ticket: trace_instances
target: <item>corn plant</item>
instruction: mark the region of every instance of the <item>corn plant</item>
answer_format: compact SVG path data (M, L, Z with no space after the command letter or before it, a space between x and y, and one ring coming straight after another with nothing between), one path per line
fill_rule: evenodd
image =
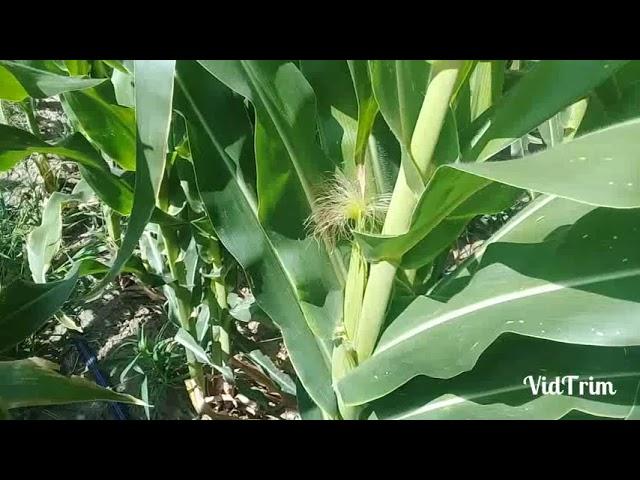
M604 417L637 418L640 331L635 321L640 261L637 251L640 173L635 144L640 127L637 97L640 63L616 60L590 61L234 61L49 62L44 64L0 61L0 97L16 101L60 94L77 132L55 146L9 126L0 129L0 167L5 171L30 153L53 153L77 162L85 184L105 205L113 226L113 260L85 258L74 263L64 280L46 281L55 238L33 242L38 273L34 282L3 287L0 305L0 337L7 347L40 326L64 304L82 275L99 275L96 295L124 269L161 278L171 313L182 326L179 342L187 349L192 386L206 391L206 368L228 375L229 323L223 256L226 251L246 274L258 305L278 326L299 380L296 391L303 418L350 419L401 419L564 418L576 411ZM502 213L516 205L526 205L452 271L447 262L452 248L477 216ZM616 395L580 394L539 395L527 385L527 377L612 381ZM121 216L128 219L121 235Z

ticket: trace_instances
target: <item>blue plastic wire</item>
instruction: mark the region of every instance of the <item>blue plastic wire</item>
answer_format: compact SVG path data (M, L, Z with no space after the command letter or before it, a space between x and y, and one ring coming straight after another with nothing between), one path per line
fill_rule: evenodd
M92 350L84 339L84 338L79 335L75 335L73 341L84 361L87 367L93 375L97 384L105 388L110 388L108 381L99 368L96 355ZM125 404L114 402L108 402L111 409L118 420L128 420L129 418L128 409Z

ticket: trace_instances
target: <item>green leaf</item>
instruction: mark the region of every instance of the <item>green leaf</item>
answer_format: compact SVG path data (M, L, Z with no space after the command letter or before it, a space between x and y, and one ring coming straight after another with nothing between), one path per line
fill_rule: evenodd
M408 268L415 268L427 264L456 238L468 220L477 215L498 212L512 205L520 190L508 186L496 184L481 177L470 175L458 170L454 167L442 167L437 170L415 209L410 230L405 234L394 236L356 232L354 237L362 247L366 257L374 261L385 260L400 264L405 254L409 258L402 264Z
M145 405L145 403L129 395L117 393L111 390L106 389L79 377L66 377L56 372L58 366L41 358L29 358L29 359L10 361L0 361L0 397L8 409L25 407L75 403L93 401L113 401L138 405Z
M356 178L355 159L359 125L358 102L355 87L347 61L339 60L302 60L299 67L315 92L318 112L318 131L322 147L329 158L336 159L338 164L342 164L342 171L350 178ZM366 184L371 188L371 192L386 193L391 191L397 175L397 163L400 157L396 154L397 142L382 117L373 114L371 102L376 100L366 100L366 84L358 88L365 90L360 94L365 109L362 128L367 129L369 120L373 121L367 142L363 131L360 135L365 139L364 154L367 175ZM362 77L362 72L358 69L359 82L370 82Z
M118 104L127 107L135 107L134 78L131 73L126 73L116 69L114 69L111 79Z
M478 62L470 77L471 101L470 107L471 113L471 122L477 118L490 107L495 104L502 94L506 61L502 60L496 61L482 61Z
M11 418L8 409L1 399L0 400L0 420L7 420Z
M158 287L166 284L166 281L159 275L154 274L148 271L140 257L133 255L128 260L122 270L123 272L135 274L146 286L153 287ZM79 274L80 276L93 275L99 277L109 272L110 268L109 266L94 258L87 258L81 260Z
M61 93L95 87L105 81L105 79L86 79L74 77L68 77L35 68L12 61L0 60L0 98L13 101L20 101L28 97L37 98L44 98L54 96Z
M636 159L635 142L640 131L640 118L594 132L567 143L521 159L507 161L456 165L455 168L492 180L593 205L620 208L640 208L640 168Z
M372 88L381 113L385 120L407 154L402 157L410 160L411 140L428 85L430 72L430 65L427 61L417 60L370 60L369 64ZM455 116L449 108L433 157L433 165L440 165L456 161L459 156L459 146ZM403 161L403 166L406 170L405 175L414 191L420 192L424 187L420 174L417 170L413 161Z
M636 394L640 377L640 350L636 348L595 347L582 345L571 345L513 335L503 335L483 355L473 370L448 381L424 377L417 378L389 395L373 403L372 407L380 419L424 420L428 419L447 420L473 419L506 420L548 420L559 419L574 411L612 418L625 418L637 403ZM534 395L526 378L532 376L535 383L540 376L551 382L557 377L563 378L570 375L580 376L573 383L569 394L569 378L561 386L563 395ZM587 381L591 378L597 381L610 381L616 391L615 395L591 395L586 387L581 396L578 381Z
M113 174L107 164L81 134L73 134L57 144L49 144L39 139L29 132L13 127L5 125L0 125L0 171L6 171L13 167L20 161L34 153L53 154L72 159L78 163L82 176L101 199L112 208L122 214L128 214L131 210L133 194L130 187L125 181Z
M218 365L213 363L211 359L204 350L191 335L191 334L182 328L180 328L173 339L180 344L193 354L199 362L210 366L221 372L228 381L233 381L233 371L227 366Z
M313 89L316 98L318 118L318 130L320 142L326 155L341 164L344 172L353 177L355 173L355 167L354 163L358 125L358 104L353 82L347 61L342 60L300 60L300 69Z
M492 183L476 193L454 210L451 215L446 218L403 255L399 265L406 269L414 269L419 268L433 261L441 253L452 245L463 232L470 220L479 215L486 215L497 214L512 206L522 194L521 190L503 184Z
M230 88L251 101L256 111L255 140L257 175L257 190L259 201L259 216L261 223L287 237L300 239L306 236L304 224L315 205L314 185L318 185L339 166L335 159L327 158L316 140L317 131L315 97L313 90L294 63L283 61L241 61L198 61L202 66ZM329 256L337 278L342 282L346 276L346 269L338 252L332 252Z
M588 104L583 122L579 126L579 135L587 132L636 117L640 116L640 61L630 61L614 73L610 78L594 91L588 99Z
M205 351L197 342L187 331L180 327L174 338L175 341L183 346L191 352L199 362L209 365L213 365L211 360Z
M491 180L515 187L554 195L587 204L620 208L631 208L640 207L640 167L636 159L634 140L640 132L640 120L633 120L579 138L575 140L524 158L507 161L448 165L440 167L425 190L414 212L411 227L407 233L395 236L356 233L356 239L362 246L366 257L376 260L382 259L397 262L445 220L472 216L483 213L488 213L508 207L518 193L514 189L491 186ZM426 253L424 248L419 248L408 262L414 266L427 264L431 257L420 258ZM453 228L451 222L445 228ZM435 241L430 238L427 243Z
M133 205L126 232L120 248L108 274L102 279L93 292L98 292L117 276L129 259L154 211L165 168L168 136L172 112L172 103L174 82L175 60L160 60L156 61L135 61L136 89L135 94L136 106L137 141L136 148L136 178Z
M305 420L323 420L324 416L322 410L318 406L311 398L304 388L302 384L298 378L296 378L296 395L298 406L298 410L302 419Z
M103 63L114 69L114 71L119 71L123 73L129 73L126 66L125 65L122 60L101 60Z
M64 60L64 64L67 70L71 76L81 76L88 75L91 69L91 63L86 60Z
M487 249L490 245L497 242L526 243L541 242L559 226L573 223L586 214L593 210L594 206L574 202L553 196L541 195L515 215L452 273L446 277L436 285L430 295L442 301L446 301L463 288L469 280L471 275L478 269L479 263Z
M281 329L284 341L295 369L313 400L327 412L338 413L331 383L330 367L331 339L335 323L340 314L341 304L341 292L334 279L325 254L313 239L297 240L285 237L280 233L260 223L254 190L244 174L245 169L253 160L253 147L250 123L241 100L199 65L192 62L178 62L176 107L186 118L190 146L199 191L217 235L224 246L242 266L252 279L252 289L258 304ZM225 122L216 121L224 115Z
M558 212L554 219L556 227L543 239L536 233L537 243L516 243L498 242L491 244L483 256L481 266L464 289L445 303L426 297L418 297L384 332L373 355L346 378L340 387L347 402L361 403L383 396L417 375L426 375L437 378L450 378L472 369L480 356L495 339L507 332L566 343L616 347L640 345L640 333L634 320L640 313L640 292L637 287L640 270L640 254L636 248L640 237L640 209L622 210L594 208L575 221L576 211L569 202L564 202L565 219ZM541 217L532 215L515 228L535 232L538 224L546 233L550 230ZM563 203L554 205L556 209L563 207Z
M370 60L369 64L372 88L381 114L406 151L410 151L411 139L425 95L429 78L430 66L428 62L420 60Z
M28 261L32 276L36 283L46 283L46 274L53 258L60 248L62 233L62 204L71 201L83 201L85 197L84 193L74 194L66 194L59 192L54 192L46 202L43 211L41 224L30 232L27 238L26 244Z
M141 396L145 404L144 409L147 420L151 419L150 415L149 400L148 377L147 375L144 375L143 381L141 383Z
M270 357L269 357L259 350L253 350L247 354L253 361L263 368L270 378L281 388L283 392L295 396L296 394L296 386L291 377L279 369L273 362Z
M593 61L577 60L568 61L549 60L538 62L532 71L528 73L496 104L479 137L463 154L463 161L485 160L537 127L552 116L585 96L594 88L603 82L619 68L625 65L628 61L609 60Z
M0 292L0 352L15 345L36 331L63 306L73 291L79 275L78 271L79 267L75 267L65 279L52 282L39 284L18 280L4 287Z
M80 126L82 132L106 154L125 170L135 170L136 162L136 150L135 115L133 109L107 103L95 90L90 89L82 91L65 93L64 97L67 108L71 109Z
M366 60L349 60L348 65L353 81L358 104L358 119L357 136L355 148L355 163L360 165L364 163L369 137L373 127L378 111L378 107L372 90L371 81L369 77L368 64Z

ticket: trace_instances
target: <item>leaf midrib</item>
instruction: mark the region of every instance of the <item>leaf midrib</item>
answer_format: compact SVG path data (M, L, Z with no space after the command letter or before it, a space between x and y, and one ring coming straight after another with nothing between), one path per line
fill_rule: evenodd
M472 313L506 303L548 293L552 293L567 288L572 288L636 276L640 276L640 267L628 269L618 270L604 274L593 275L585 277L575 277L556 283L549 282L522 290L518 290L496 296L448 311L414 327L384 344L380 344L373 356L397 346L431 329L448 322L457 320Z
M432 403L427 404L403 414L391 417L390 419L397 420L407 419L410 417L424 413L452 406L451 401L456 400L455 405L467 402L477 403L475 400L502 394L510 393L525 390L528 388L524 383L487 391L468 394L458 394L452 393L456 398L438 401L436 400ZM594 380L603 379L628 378L640 377L640 370L638 371L623 373L604 373L596 375L590 375ZM526 405L536 400L531 401L515 407ZM494 402L486 405L494 405L500 402ZM569 395L562 395L569 397L576 397ZM511 407L514 406L502 403ZM628 407L632 408L632 404Z

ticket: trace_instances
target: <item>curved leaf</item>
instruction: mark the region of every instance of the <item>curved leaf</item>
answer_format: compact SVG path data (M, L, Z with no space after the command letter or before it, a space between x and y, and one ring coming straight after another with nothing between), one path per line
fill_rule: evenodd
M450 378L472 369L483 351L503 333L508 332L567 343L606 346L640 345L640 329L634 319L640 314L640 292L637 287L640 270L640 254L636 246L640 240L640 210L593 209L575 222L575 211L568 207L565 221L557 215L557 227L538 243L493 243L484 254L481 267L471 279L467 287L445 303L419 296L384 332L372 357L363 363L339 385L348 402L362 403L385 395L415 376L422 374L437 378ZM526 230L535 229L538 217L534 216L517 226Z
M8 409L32 406L40 406L95 401L112 401L145 406L145 403L129 395L114 392L79 377L66 377L56 372L58 366L41 358L29 358L29 359L10 361L0 361L0 398Z
M410 150L411 139L425 95L429 78L430 64L423 60L370 60L369 65L372 88L381 113L391 129L405 149Z
M76 266L65 279L52 282L39 284L18 280L4 287L0 292L0 352L15 345L36 331L63 306L75 288L79 275L79 266Z
M66 194L59 192L54 192L49 198L45 204L42 215L42 222L29 233L26 243L28 262L33 278L36 283L42 283L46 282L46 273L54 256L58 251L60 247L62 234L62 203L70 201L82 201L85 197L84 193L70 194Z
M292 238L304 238L305 234L303 225L315 203L314 185L320 184L326 176L335 170L336 163L325 156L316 140L316 112L314 92L302 74L293 63L281 61L200 61L201 65L229 87L251 101L256 111L256 137L257 187L261 222L274 227ZM282 220L281 211L288 211L286 224ZM283 162L282 158L288 158L290 162Z
M352 77L358 104L358 120L357 135L354 155L356 164L363 164L364 162L368 142L378 111L378 106L374 97L369 74L368 64L366 60L349 60L348 65Z
M72 159L78 163L82 176L96 193L100 199L112 208L122 214L127 215L131 210L133 197L131 187L122 179L113 174L107 164L81 134L73 134L57 144L51 145L39 139L29 132L13 127L5 125L0 125L0 171L7 171L25 158L34 153L53 154Z
M199 189L209 217L221 242L249 274L253 281L252 290L259 305L281 328L285 344L297 373L313 400L325 411L334 416L337 412L335 397L331 386L330 363L331 341L333 326L340 313L340 292L325 255L313 239L299 240L289 239L260 223L253 186L247 182L243 168L253 160L251 127L242 100L199 65L192 62L178 62L176 106L186 119L190 146ZM222 114L226 122L216 121Z
M125 170L135 170L136 160L136 150L135 115L133 109L107 103L95 90L86 90L82 91L66 93L64 97L67 108L71 109L85 135L92 141L105 153Z
M372 407L380 419L422 420L430 419L445 420L475 419L506 420L548 420L564 418L572 410L605 417L625 418L637 402L636 393L640 377L640 349L571 345L513 335L501 336L483 355L473 370L448 381L423 377L417 378L389 395L373 403ZM535 383L540 376L551 382L558 376L565 381L560 386L563 391L561 395L533 394L529 381L525 381L530 375ZM616 395L591 395L587 387L580 392L579 382L591 379L611 382ZM578 376L577 380L564 379L568 376Z
M131 214L123 241L109 272L99 283L94 290L94 294L103 288L118 275L132 254L146 226L149 222L156 207L156 203L165 168L168 136L172 112L172 102L174 82L175 60L143 61L135 61L136 89L135 93L137 134L136 155L136 178L133 203Z
M0 60L0 98L13 101L20 101L28 97L43 98L54 96L66 92L91 88L103 83L106 79L87 79L75 77L67 77L12 61Z
M542 60L516 84L495 106L485 124L480 130L481 134L463 154L463 161L485 160L537 127L555 114L584 97L594 88L603 82L628 61L614 60Z
M493 181L516 187L554 195L587 204L620 208L631 208L640 207L640 165L637 161L634 140L640 133L640 120L636 119L586 135L575 140L521 159L497 162L446 165L438 168L421 197L413 214L412 225L407 233L395 236L356 233L356 238L369 258L376 260L383 259L397 262L421 241L430 242L434 239L424 239L447 218L467 217L480 213L489 213L497 208L509 206L508 202L514 200L517 192L510 188L490 186ZM423 265L429 262L419 258L426 250L419 247L411 256L410 265ZM466 214L461 212L468 208L473 209Z

